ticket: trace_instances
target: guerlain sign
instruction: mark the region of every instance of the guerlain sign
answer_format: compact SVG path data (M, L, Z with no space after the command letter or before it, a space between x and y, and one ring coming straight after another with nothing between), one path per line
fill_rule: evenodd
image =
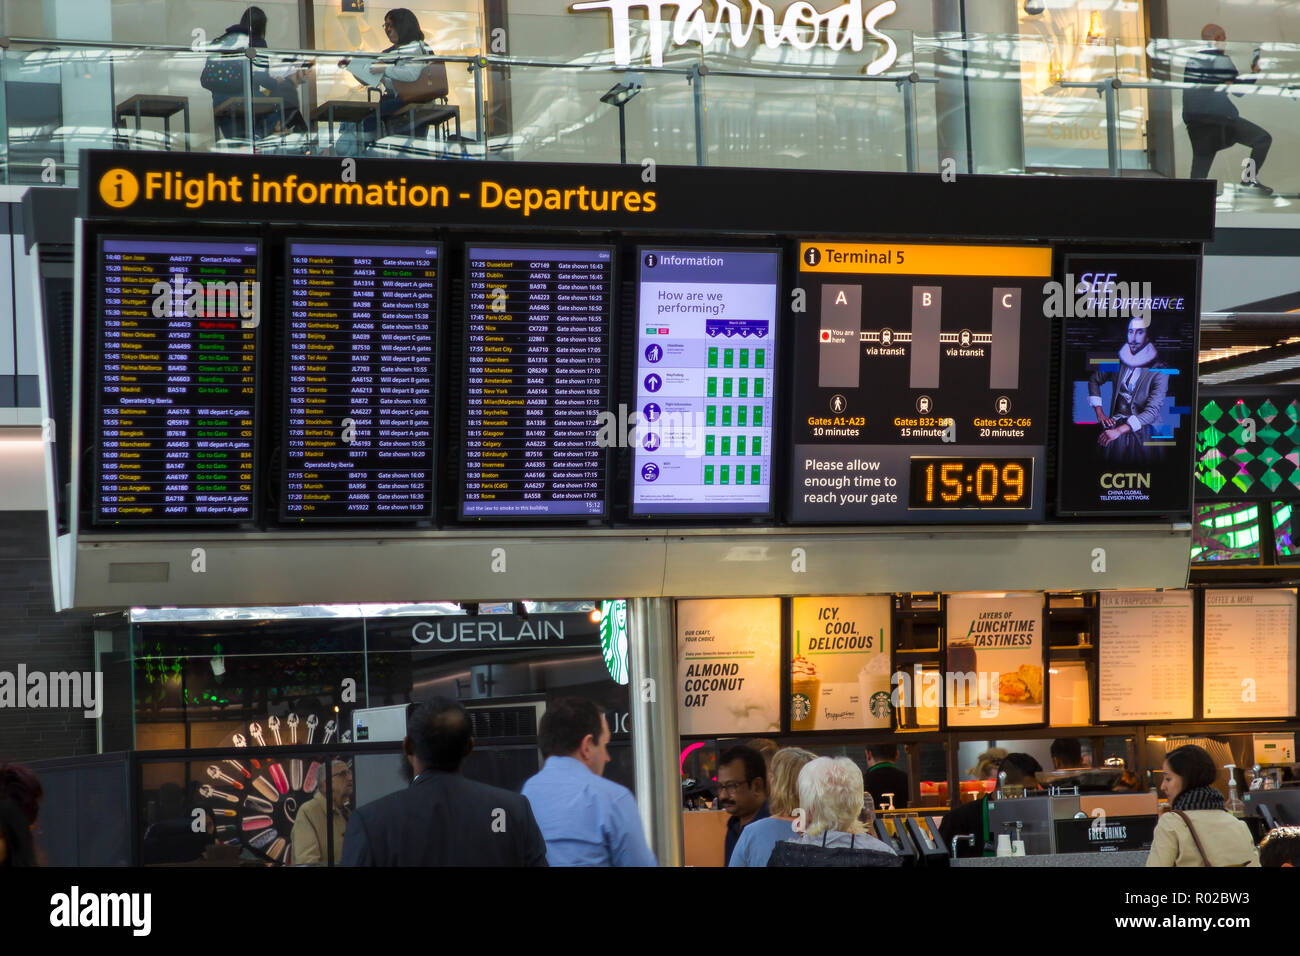
M612 21L614 65L629 66L631 61L631 35L630 12L637 7L645 10L648 27L651 64L660 67L663 61L665 8L675 7L671 28L671 46L678 47L694 42L707 47L725 30L732 46L741 49L749 43L756 29L761 30L763 44L773 50L785 44L802 51L816 47L824 33L827 46L837 51L847 46L855 52L862 51L867 34L885 45L885 51L867 66L867 75L878 75L889 69L897 60L897 46L891 38L875 28L881 20L897 11L897 0L881 2L863 14L863 0L850 0L821 13L811 3L801 0L788 5L781 14L761 0L749 0L741 5L730 0L712 0L713 20L706 15L703 0L583 0L570 5L571 11L608 10Z

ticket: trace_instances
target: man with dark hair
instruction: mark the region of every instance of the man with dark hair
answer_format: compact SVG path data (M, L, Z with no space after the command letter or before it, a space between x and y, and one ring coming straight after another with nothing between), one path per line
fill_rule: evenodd
M546 866L546 847L527 800L519 794L464 778L459 769L474 746L468 714L458 702L440 697L409 706L403 750L414 776L409 787L355 810L349 820L343 846L342 866Z
M981 857L990 843L987 810L990 796L986 793L978 799L965 803L945 815L940 827L940 834L945 850L951 851L953 837L972 835L976 838L973 846L963 840L958 844L957 853L959 857ZM999 764L999 785L1022 786L1027 790L1038 789L1036 774L1042 771L1042 767L1033 756L1023 753L1010 753Z
M1080 768L1083 766L1082 747L1079 738L1060 738L1053 740L1050 749L1050 753L1055 770Z
M1300 827L1288 826L1271 829L1258 846L1260 867L1300 867Z
M725 810L731 815L727 822L724 852L724 865L728 864L743 828L756 820L769 817L766 762L758 751L745 745L737 745L723 752L718 759L717 774L717 788L720 808Z
M630 790L602 776L609 759L607 747L611 735L605 715L594 701L570 696L550 702L539 727L539 745L545 760L542 770L525 782L522 792L531 805L545 840L549 866L655 866L657 861L647 845L635 800Z
M892 809L907 808L909 801L909 782L907 773L897 767L898 747L890 743L870 744L865 750L868 769L864 777L865 788L871 795L874 807L881 810L887 801ZM884 794L893 794L889 801L884 800Z

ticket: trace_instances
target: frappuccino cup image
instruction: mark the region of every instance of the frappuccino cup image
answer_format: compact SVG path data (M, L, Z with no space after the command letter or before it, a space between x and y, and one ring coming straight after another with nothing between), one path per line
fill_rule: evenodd
M815 728L821 681L815 666L800 654L793 658L791 664L791 731L811 730Z

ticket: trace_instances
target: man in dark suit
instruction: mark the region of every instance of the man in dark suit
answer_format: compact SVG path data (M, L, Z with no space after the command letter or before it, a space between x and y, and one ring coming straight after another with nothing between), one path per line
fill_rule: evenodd
M1242 118L1229 97L1227 86L1257 82L1255 78L1243 79L1226 52L1226 33L1221 26L1211 23L1203 27L1202 38L1212 44L1190 57L1185 69L1184 82L1197 85L1183 92L1182 115L1192 145L1193 160L1190 178L1207 178L1217 152L1236 144L1249 146L1256 176L1262 167L1272 142L1272 136L1261 127ZM1243 177L1242 186L1265 196L1274 191L1253 177ZM1257 50L1250 72L1258 72L1259 53Z
M437 697L411 707L403 749L414 776L410 787L355 810L349 821L343 844L342 866L547 866L546 846L527 799L523 795L466 779L459 769L473 747L470 723L464 708L454 700Z

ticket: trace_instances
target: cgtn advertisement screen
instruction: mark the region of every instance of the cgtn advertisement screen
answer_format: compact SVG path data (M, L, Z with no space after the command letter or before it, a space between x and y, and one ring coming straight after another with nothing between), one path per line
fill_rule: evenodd
M777 361L776 318L781 255L775 250L673 249L639 248L636 403L630 438L634 448L632 515L766 515L771 513L771 467L774 370Z

